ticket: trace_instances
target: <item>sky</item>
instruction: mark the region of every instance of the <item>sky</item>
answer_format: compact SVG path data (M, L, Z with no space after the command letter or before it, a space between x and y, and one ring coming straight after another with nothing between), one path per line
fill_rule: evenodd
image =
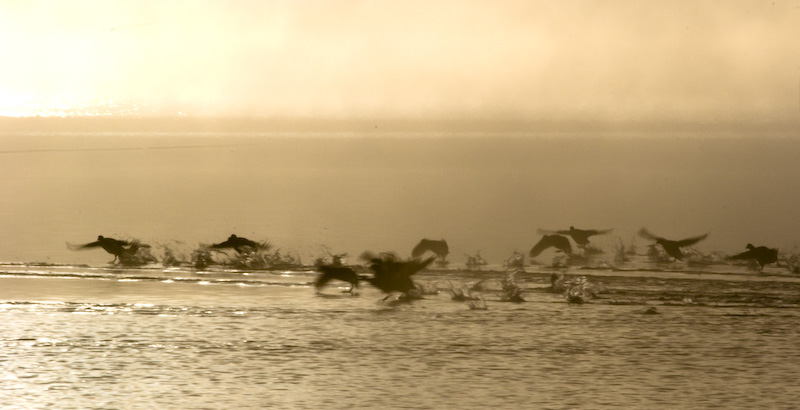
M797 120L800 110L800 1L580 1L366 1L346 0L202 1L92 0L56 1L2 0L0 4L0 116L157 115L358 118L511 118L544 119L605 118L624 120Z

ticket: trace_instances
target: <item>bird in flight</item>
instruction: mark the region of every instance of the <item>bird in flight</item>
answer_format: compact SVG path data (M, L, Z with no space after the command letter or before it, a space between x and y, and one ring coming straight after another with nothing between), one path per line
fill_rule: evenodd
M695 244L705 239L708 235L708 233L698 236L680 240L677 241L671 240L656 236L651 233L644 228L640 228L639 235L644 238L655 241L657 244L661 245L666 253L677 260L683 260L684 255L681 250L681 248L687 247Z
M353 290L357 288L360 280L359 276L352 268L345 266L329 264L316 266L320 273L320 274L315 281L314 285L317 293L319 293L326 284L332 280L337 280L349 283L351 286L347 292L352 293Z
M417 258L421 257L425 252L429 251L433 253L443 260L446 258L449 253L449 247L445 239L439 240L422 239L412 250L412 257Z
M267 247L265 245L242 237L238 237L235 235L231 235L226 241L216 244L211 245L210 248L217 249L224 249L228 248L233 249L240 254L252 250L263 249Z
M572 255L572 249L569 240L565 236L557 235L544 235L534 246L529 253L530 258L535 258L545 250L551 247L553 247L563 252L568 255Z
M68 248L72 250L86 250L99 247L103 249L114 256L113 264L119 260L121 262L126 255L133 255L141 247L148 247L148 245L142 245L137 241L131 242L105 237L101 235L97 237L97 241L81 245L75 245L67 243Z
M567 235L571 237L580 248L584 249L589 243L589 238L592 236L606 234L610 233L613 229L598 230L594 229L582 230L584 229L577 229L572 226L570 226L569 230L562 230L550 231L541 229L537 230L539 234L550 234Z
M369 263L369 267L373 274L371 277L365 276L361 278L367 281L375 287L387 294L385 301L394 292L400 292L404 295L417 288L410 276L428 267L435 259L434 255L422 261L417 258L411 260L405 261L400 260L395 256L391 254L385 254L381 256L374 255L370 252L366 252L360 257Z
M755 259L759 264L761 269L763 269L764 265L777 262L778 250L773 248L769 248L764 246L760 246L756 247L749 243L745 247L749 250L729 257L728 259L739 260L746 260Z

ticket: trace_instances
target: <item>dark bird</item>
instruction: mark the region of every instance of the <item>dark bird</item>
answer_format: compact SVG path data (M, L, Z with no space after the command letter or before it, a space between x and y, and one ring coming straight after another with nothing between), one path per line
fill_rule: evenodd
M686 247L693 245L706 238L708 234L698 236L677 241L670 240L656 236L652 234L644 228L640 228L639 235L644 238L656 241L657 244L661 245L665 252L670 256L678 260L683 260L684 256L680 249Z
M572 226L570 226L569 230L564 230L550 231L539 229L538 234L552 234L567 235L571 237L580 248L585 248L589 243L589 238L592 236L610 233L613 229L598 230L592 229L586 230L576 229Z
M778 250L776 249L763 246L756 247L749 243L745 247L749 250L729 257L728 259L746 260L755 259L759 264L762 270L764 265L777 262Z
M406 294L410 291L416 289L416 286L410 277L428 266L435 260L434 255L424 260L414 259L407 261L402 261L391 255L385 255L379 257L367 252L361 257L369 262L369 267L374 273L372 277L365 276L361 278L367 281L375 287L387 294L387 298L394 292L400 292Z
M573 254L569 240L566 237L558 235L544 235L538 243L536 243L529 253L529 257L535 258L545 250L551 247L553 247L569 255Z
M317 278L314 284L316 291L318 294L326 284L332 280L337 280L350 283L351 287L347 292L352 293L353 290L358 287L359 281L360 278L352 268L344 266L328 265L319 265L317 267L321 274Z
M216 244L211 245L210 248L219 249L231 248L240 254L247 251L249 247L249 249L253 250L265 248L264 245L248 239L242 237L238 237L235 235L231 235L226 241Z
M449 248L447 243L444 239L438 240L423 239L412 249L412 257L417 258L421 257L425 252L430 251L436 255L443 260L446 258L449 253Z
M140 245L135 242L133 243L112 238L106 238L100 234L95 242L89 243L82 245L74 245L67 243L67 246L72 250L85 250L100 247L115 257L112 263L117 261L118 259L121 261L123 256L129 253L135 253L138 249Z

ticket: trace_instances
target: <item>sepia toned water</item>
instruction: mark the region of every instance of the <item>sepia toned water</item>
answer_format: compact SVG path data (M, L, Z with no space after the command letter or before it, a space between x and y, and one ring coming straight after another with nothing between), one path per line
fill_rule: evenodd
M515 275L526 302L500 302L500 282L506 273L500 268L479 272L456 269L422 271L416 280L441 292L410 303L394 303L366 284L353 296L342 292L348 287L335 282L318 296L310 284L316 274L312 271L240 271L217 268L201 271L179 268L116 269L112 267L4 265L0 271L0 409L306 409L395 408L399 409L486 408L596 409L683 408L792 409L798 404L800 278L777 266L758 273L739 266L722 265L698 270L678 263L656 269L643 263L612 269L551 269L533 265ZM588 304L569 304L563 295L546 292L553 272L585 276L597 295ZM466 303L451 300L450 288L472 285L484 278L485 310L472 310ZM658 314L643 314L653 306Z
M0 409L349 409L353 408L466 409L796 408L798 403L800 278L785 261L797 251L800 142L791 136L737 134L519 135L358 134L270 135L196 133L82 133L0 133L0 218ZM314 271L240 271L215 266L201 271L155 265L125 270L108 264L111 256L99 249L74 252L66 245L93 242L98 235L145 242L160 260L168 248L185 261L200 245L220 242L233 233L269 244L310 266L317 257L346 252L354 263L361 251L393 251L404 257L421 238L448 239L452 269L421 272L416 279L440 291L412 303L397 304L366 284L352 297L339 284L314 294ZM571 227L614 230L591 240L604 254L588 268L546 269L551 253L516 275L525 303L501 302L502 262L516 251L527 252L540 237L539 231ZM725 263L692 267L682 262L656 266L641 258L622 266L614 261L613 250L622 244L643 249L651 242L635 235L641 227L673 240L709 233L708 238L694 246L695 255L732 255L749 243L779 248L783 263L760 272ZM547 292L553 272L586 277L596 294L587 304L569 304L563 294ZM450 287L468 286L486 278L485 311L451 300ZM476 273L463 269L464 256L479 253L492 267Z
M98 235L170 246L189 253L199 244L219 243L232 234L269 243L310 263L326 249L355 256L366 250L390 250L406 255L421 238L446 239L457 261L478 251L491 263L501 263L515 250L529 250L539 238L538 229L614 229L612 234L593 238L594 243L609 251L620 241L646 243L635 234L642 227L671 240L711 233L698 247L701 252L722 251L730 254L741 251L750 242L791 251L798 246L800 187L800 137L753 132L692 134L672 133L567 133L554 135L395 133L380 134L344 133L247 134L243 133L0 133L0 214L4 229L0 230L0 261L39 262L101 265L109 259L104 252L72 252L64 245L93 242Z

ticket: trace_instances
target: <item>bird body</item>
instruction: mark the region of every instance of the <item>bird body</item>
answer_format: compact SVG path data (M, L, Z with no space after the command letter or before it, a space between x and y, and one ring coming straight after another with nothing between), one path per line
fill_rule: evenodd
M370 277L366 276L362 277L372 285L385 293L390 294L394 292L406 293L416 288L411 276L424 269L434 261L435 257L432 256L424 260L414 259L407 261L402 261L392 256L377 257L366 253L369 264L369 268L375 273Z
M321 265L317 267L321 274L317 278L314 285L318 293L326 284L332 280L338 280L352 284L348 292L352 292L358 286L360 278L352 268L344 266L326 265Z
M238 237L235 235L231 235L226 241L216 244L211 245L210 248L219 249L223 249L230 248L241 254L247 250L247 248L256 249L260 249L265 247L261 244L256 242L242 237Z
M684 255L681 250L681 248L687 247L695 244L706 238L708 234L698 236L676 241L671 240L656 236L652 234L644 228L640 228L639 235L647 239L653 240L662 247L667 254L677 260L683 260Z
M742 260L755 259L759 264L762 270L765 264L775 263L777 261L778 249L770 248L763 246L756 247L753 245L748 243L746 247L749 250L732 256L727 259L735 259Z
M529 257L535 258L545 250L552 247L562 251L568 255L573 254L569 240L565 237L560 235L544 235L534 246L529 253Z
M97 241L81 245L75 245L67 244L71 250L85 250L100 247L110 254L114 255L114 260L111 262L122 261L124 257L134 255L140 247L149 247L149 245L144 245L136 241L131 242L105 237L101 235L97 237Z

